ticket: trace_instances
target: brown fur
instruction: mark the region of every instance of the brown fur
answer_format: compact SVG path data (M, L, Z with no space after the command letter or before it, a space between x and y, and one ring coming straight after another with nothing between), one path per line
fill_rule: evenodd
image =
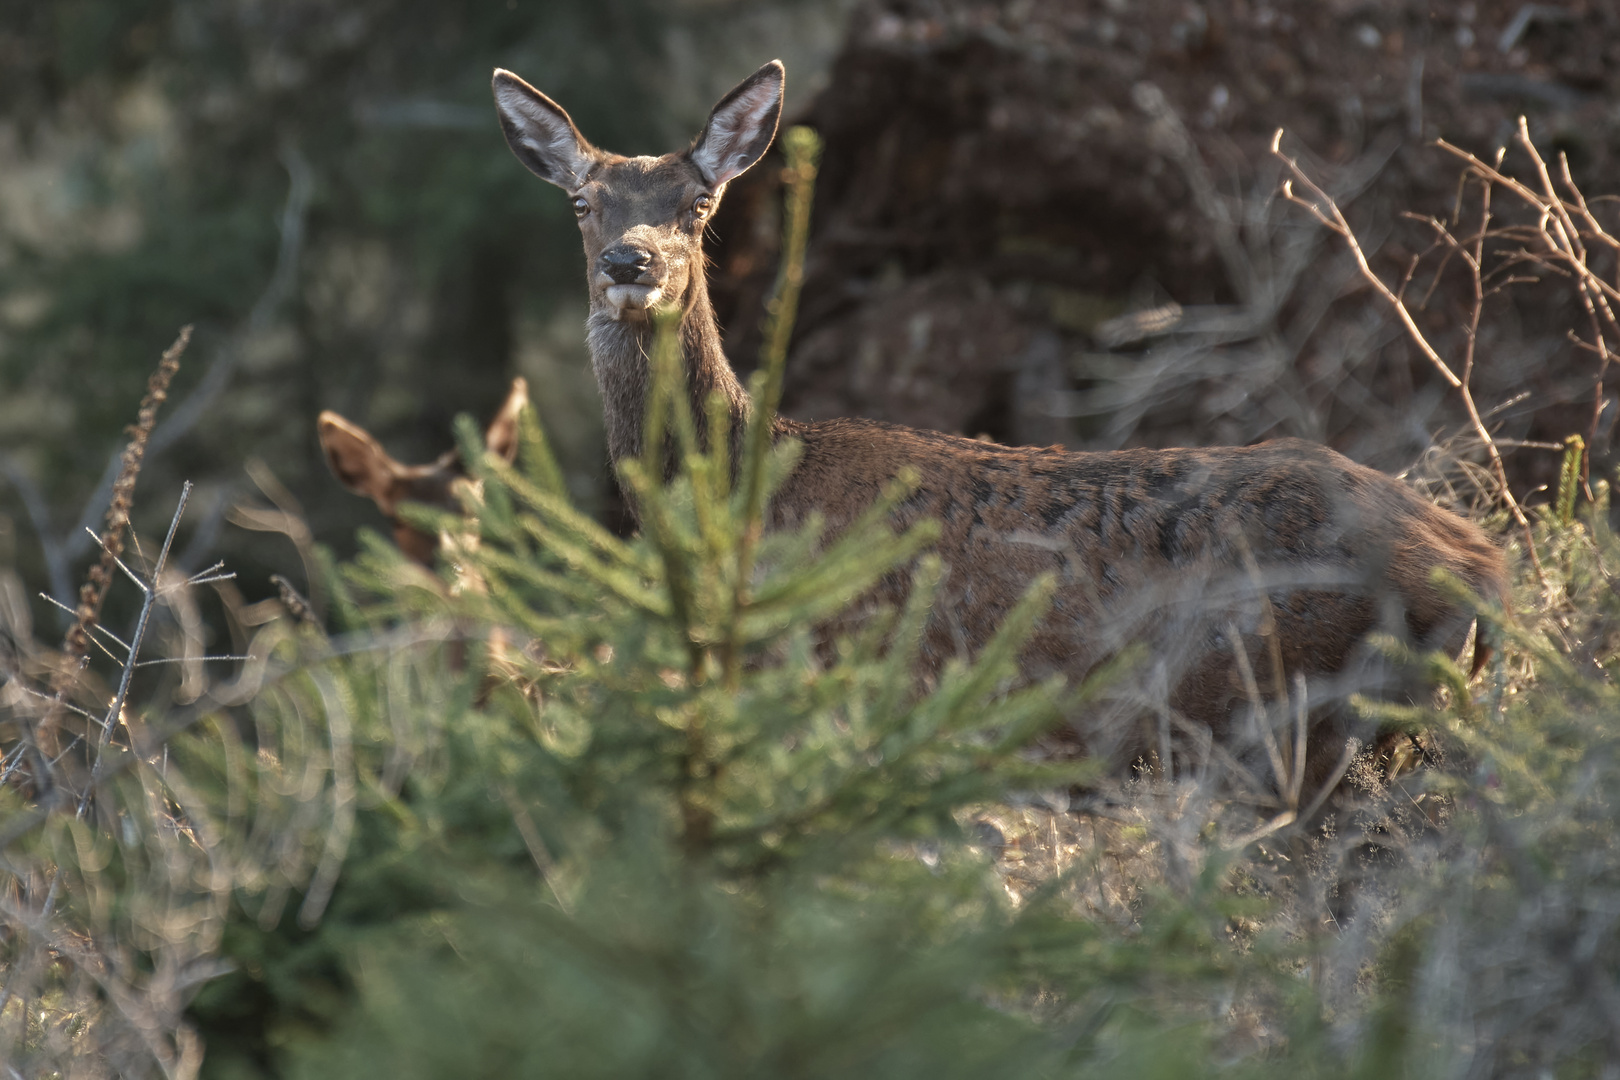
M1059 448L1013 448L872 421L845 419L806 424L778 418L775 434L803 442L802 461L772 503L773 520L785 526L819 511L835 531L867 508L903 465L917 470L922 483L894 515L899 528L933 517L944 527L937 548L949 571L924 643L928 670L980 650L1039 573L1054 572L1060 581L1050 613L1025 648L1022 665L1028 678L1059 671L1078 680L1130 643L1144 643L1148 668L1180 715L1221 735L1249 697L1234 650L1246 653L1260 688L1269 691L1281 675L1306 677L1313 706L1356 692L1411 693L1365 642L1370 630L1387 630L1424 649L1461 650L1473 615L1431 584L1431 572L1444 568L1493 604L1505 599L1506 573L1501 553L1476 526L1423 500L1401 483L1318 445L1288 438L1251 447L1078 453ZM775 130L783 70L775 63L764 66L717 106L694 148L732 140L719 159L735 172L704 170L691 150L658 158L622 158L590 147L560 107L507 71L495 73L495 94L508 142L527 168L574 194L584 240L591 302L587 337L606 410L610 453L615 461L639 454L650 342L649 306L677 303L695 416L711 392L727 398L734 440L748 415L750 402L723 354L702 271L701 228L731 177L758 159ZM1329 775L1343 748L1347 709L1321 710L1330 728L1313 734L1307 772L1317 782ZM1131 724L1084 733L1091 750L1130 758L1149 748ZM902 597L907 583L898 576L883 588L889 600ZM1272 671L1272 647L1280 654L1284 673ZM775 88L776 109L759 104Z
M394 459L369 432L329 409L319 414L317 426L320 442L332 472L350 491L371 498L392 526L397 545L412 560L431 568L441 538L422 532L400 519L398 511L402 502L413 502L458 512L462 507L455 489L467 476L458 451L448 451L430 464L407 466ZM515 459L517 448L517 426L519 414L529 403L526 380L520 377L513 380L508 396L484 435L486 448L510 462Z
M397 513L402 502L413 502L458 512L464 509L459 490L469 482L458 451L450 450L428 465L405 466L393 458L370 433L328 409L317 418L320 440L334 474L352 491L371 498L393 527L396 544L410 560L432 570L441 547L448 542L463 550L478 545L477 526L470 526L463 535L429 535L403 521ZM503 626L488 627L486 643L487 673L475 699L481 705L498 685L510 684L537 701L538 685L528 673L533 664L544 660L544 646L536 639L527 639L521 651L514 647L513 635ZM485 432L485 449L510 463L517 457L519 416L529 403L526 379L516 377L500 409ZM484 593L486 585L470 566L457 565L446 588L450 595ZM462 670L466 664L465 641L453 640L448 644L452 670Z

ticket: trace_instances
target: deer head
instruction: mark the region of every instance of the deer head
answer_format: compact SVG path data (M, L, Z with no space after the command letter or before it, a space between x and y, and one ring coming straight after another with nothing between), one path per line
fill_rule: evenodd
M619 320L645 320L649 310L666 303L688 308L703 287L702 231L718 206L728 182L760 160L774 139L781 112L785 72L780 62L772 60L738 85L715 106L704 128L687 150L656 157L625 157L598 150L583 137L563 109L513 73L498 69L493 76L494 96L508 146L529 171L569 193L583 238L592 310Z
M469 482L458 451L450 450L430 464L407 466L394 459L369 432L329 409L318 417L318 435L331 470L349 490L371 498L392 525L397 546L412 560L431 568L440 540L404 522L397 514L401 503L414 502L450 510L462 509L457 488ZM529 402L526 380L514 378L509 394L485 434L485 448L508 462L515 460L518 443L518 418Z

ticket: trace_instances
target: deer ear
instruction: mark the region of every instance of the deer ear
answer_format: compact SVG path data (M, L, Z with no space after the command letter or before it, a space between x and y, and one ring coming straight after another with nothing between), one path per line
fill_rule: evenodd
M332 411L323 411L318 418L319 439L331 470L349 490L372 499L385 516L393 517L400 497L399 477L404 468L393 459L369 433Z
M518 434L520 413L529 405L527 384L525 378L517 377L513 382L506 400L486 431L485 440L486 449L509 463L516 459L518 448Z
M576 190L582 185L597 153L577 130L567 113L550 99L509 71L496 68L492 82L495 102L507 143L518 159L535 175L569 191Z
M785 80L785 69L779 60L773 60L762 67L726 95L714 108L705 127L688 153L712 188L718 188L755 164L766 152L774 138L780 118Z

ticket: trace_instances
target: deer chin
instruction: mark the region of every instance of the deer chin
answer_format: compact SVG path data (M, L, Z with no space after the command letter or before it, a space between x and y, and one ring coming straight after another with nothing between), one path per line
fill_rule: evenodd
M605 296L612 308L615 319L622 320L626 318L643 318L663 299L663 290L658 286L635 284L615 284L605 287Z

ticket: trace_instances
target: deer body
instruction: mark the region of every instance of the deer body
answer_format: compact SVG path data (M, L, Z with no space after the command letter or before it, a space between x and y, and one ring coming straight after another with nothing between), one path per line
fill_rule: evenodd
M1131 642L1145 642L1171 708L1220 734L1247 696L1238 650L1253 658L1252 678L1268 691L1285 674L1314 680L1313 703L1357 689L1389 690L1364 639L1374 629L1388 630L1423 648L1461 649L1474 616L1431 583L1432 570L1443 567L1489 601L1504 597L1506 576L1501 554L1476 526L1419 498L1403 484L1320 446L1289 438L1243 448L1071 452L1061 448L1014 448L855 418L805 424L777 417L774 434L803 442L801 462L773 499L771 517L780 526L820 512L834 532L866 509L903 465L916 469L922 483L894 514L898 528L931 516L943 524L937 549L948 570L923 651L929 668L982 647L1039 573L1054 572L1059 583L1052 607L1022 655L1026 675L1084 675ZM591 303L587 339L605 407L610 455L615 462L640 453L655 307L676 303L694 415L701 424L712 391L728 400L730 432L715 435L736 439L752 405L722 351L703 271L701 232L729 181L762 157L775 134L781 103L783 68L773 61L723 97L690 150L661 157L623 158L591 147L560 107L509 72L496 71L493 90L508 143L528 169L571 193L584 238ZM1312 747L1310 773L1325 776L1343 743L1329 738ZM1105 747L1093 732L1091 748L1131 754L1139 749L1122 733ZM885 584L890 600L904 594L904 581Z
M1188 716L1218 727L1246 694L1233 664L1231 633L1236 628L1264 681L1267 659L1255 641L1269 616L1288 672L1325 677L1344 671L1369 631L1384 628L1424 648L1461 649L1472 618L1429 581L1432 569L1445 568L1484 596L1501 596L1501 555L1477 527L1425 501L1393 479L1311 443L1288 438L1245 448L1076 453L1054 448L1012 448L865 421L840 420L798 428L805 455L777 501L777 518L786 520L805 507L822 508L835 528L876 498L881 485L903 464L918 470L922 483L895 514L897 527L933 517L943 526L938 546L949 567L939 617L930 628L924 650L935 663L983 645L1039 573L1052 572L1059 580L1051 612L1025 650L1027 673L1085 673L1132 641L1143 641L1167 671L1175 705Z

